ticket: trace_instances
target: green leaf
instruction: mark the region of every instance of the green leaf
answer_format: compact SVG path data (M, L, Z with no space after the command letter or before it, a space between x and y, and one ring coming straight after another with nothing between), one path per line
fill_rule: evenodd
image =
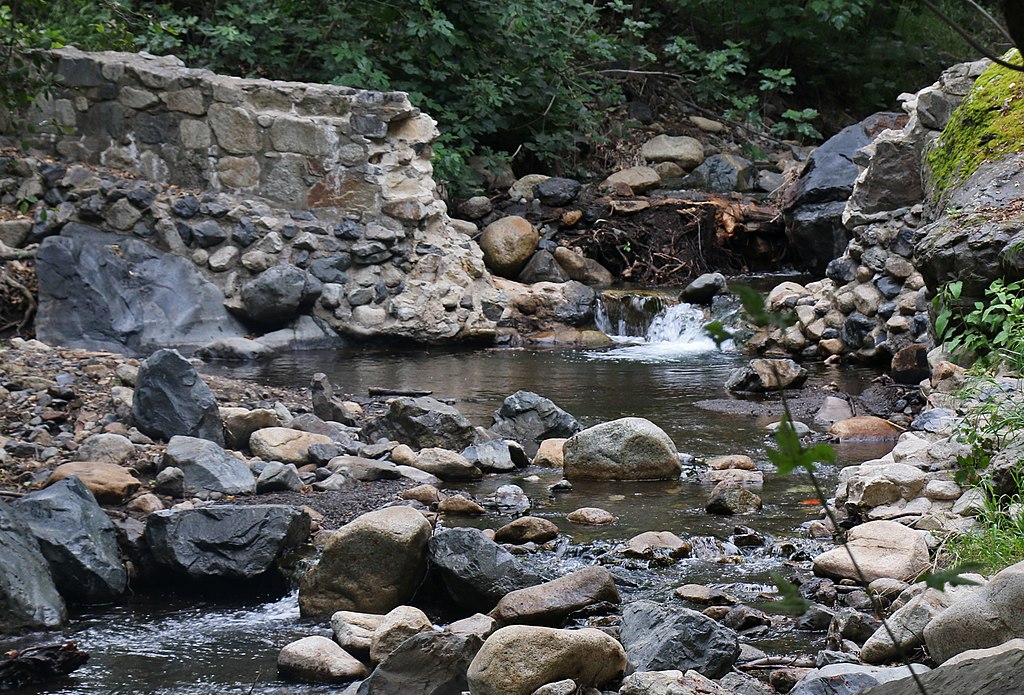
M772 572L770 576L782 600L773 604L773 607L782 612L792 615L801 615L808 609L810 602L802 597L797 586L778 573Z
M961 576L962 574L974 572L984 569L984 565L976 562L967 562L945 571L925 573L916 580L919 581L924 581L928 587L944 592L947 584L951 586L961 586L978 585L979 583L975 581Z

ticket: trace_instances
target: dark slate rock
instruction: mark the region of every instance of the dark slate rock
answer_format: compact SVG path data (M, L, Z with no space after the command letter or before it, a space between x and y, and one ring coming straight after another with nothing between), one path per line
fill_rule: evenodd
M199 213L200 209L200 202L193 194L188 194L175 200L171 207L171 212L178 217L185 219L190 219Z
M243 247L247 247L256 241L259 235L255 226L250 219L246 217L242 217L232 230L232 241Z
M145 186L139 186L130 190L127 196L129 202L136 208L140 210L147 210L154 201L156 196L153 190Z
M163 349L154 353L140 364L133 401L132 414L136 427L148 436L165 440L177 435L202 438L220 445L224 444L223 428L217 403L210 389L201 379L193 366L175 350Z
M863 346L864 342L868 335L874 328L876 324L872 319L858 312L854 312L849 315L846 320L842 329L841 336L845 344L851 349L856 350Z
M500 438L472 445L461 452L464 458L485 472L508 472L516 469L516 465L512 458L511 452L508 444Z
M380 438L392 439L416 449L435 447L461 451L475 442L477 435L473 424L455 408L430 397L411 398L403 397L392 400L387 414L370 420L363 429L372 442Z
M110 519L97 502L93 495L78 478L71 477L25 496L15 503L39 544L41 550L49 564L53 579L62 596L69 600L90 603L111 601L123 594L127 586L127 573L119 556L116 531Z
M582 186L580 182L572 179L556 177L552 177L536 185L533 190L534 194L545 205L556 207L566 205L572 202L580 192Z
M429 542L428 546L431 563L438 571L452 599L460 606L474 612L486 612L493 608L502 597L509 592L539 584L544 580L523 567L515 557L498 544L484 536L479 530L471 528L453 528L436 532Z
M250 580L258 578L274 568L277 561L287 549L303 542L308 536L310 528L309 517L295 507L283 505L218 505L199 509L159 511L148 515L145 536L156 561L176 574L195 580Z
M652 601L643 600L628 604L623 609L620 640L628 656L630 669L637 671L680 670L684 672L693 669L710 678L717 678L727 673L740 654L740 649L736 633L703 614L686 608L663 605Z
M805 204L785 215L786 233L792 247L804 267L817 273L826 272L832 262L843 254L852 236L841 220L846 204L841 202L824 202Z
M536 454L541 441L551 438L568 438L582 430L578 421L570 414L548 399L530 391L518 391L505 399L502 406L494 414L494 423L489 430L501 437L511 439L520 443L531 457Z
M177 141L179 127L177 118L173 114L154 112L141 112L136 115L133 126L133 130L141 142L152 145L161 145ZM172 213L179 214L173 206ZM198 213L198 203L194 210ZM190 210L191 206L183 209ZM194 200L194 196L185 196L190 197Z
M333 233L336 238L352 241L359 240L361 236L360 228L356 222L350 220L346 220L338 223L334 226Z
M206 220L193 226L193 238L197 246L204 248L211 247L221 243L227 239L227 233L219 224L212 220Z
M307 273L291 265L280 265L269 268L242 286L240 294L243 314L249 319L261 325L280 326L294 317L305 297Z
M909 259L913 257L915 234L915 229L908 227L902 227L894 239L890 242L889 251Z
M899 295L903 287L903 281L886 275L878 278L874 283L883 296L888 299L894 299Z
M955 410L947 408L933 408L933 409L923 412L914 419L911 424L910 429L914 431L922 431L934 433L938 433L949 430L959 419Z
M686 187L694 187L713 192L726 193L734 191L749 191L755 188L757 175L755 167L750 161L737 155L729 154L716 154L709 157L684 179Z
M854 182L859 174L859 168L854 162L854 154L860 149L870 143L871 137L866 131L863 123L858 123L847 127L820 145L812 152L797 184L793 205L800 205L832 201L845 201L853 191Z
M266 463L260 472L256 481L256 493L264 493L283 491L301 491L304 485L294 464L285 464L276 461Z
M681 301L694 304L709 305L715 296L727 291L727 283L725 277L720 273L704 273L687 285L683 290L680 296Z
M0 632L19 633L23 631L57 627L66 620L66 608L53 580L48 562L41 553L38 542L19 511L12 505L0 501Z
M163 252L136 238L101 232L91 227L73 222L64 226L60 236L45 239L37 253L37 271L39 279L39 308L36 320L37 336L44 342L72 347L136 354L168 346L199 346L219 338L245 335L247 329L226 311L222 291L205 279L190 261Z
M594 310L597 294L595 290L579 282L572 280L564 284L563 295L565 301L556 306L553 313L555 321L571 326L578 327L591 324L594 318ZM487 307L484 305L484 312L487 313Z
M345 271L351 267L351 256L347 253L339 253L329 257L314 259L310 264L309 272L324 283L332 283L343 284L348 280Z
M188 436L175 436L170 439L163 457L161 468L179 468L184 475L183 488L184 495L208 499L213 495L227 495L250 494L255 491L255 478L246 464L211 441Z
M482 645L482 641L478 636L429 631L417 634L406 640L379 665L355 690L356 695L394 695L398 693L415 693L419 695L458 695L468 690L466 675L471 661Z
M544 250L538 250L530 259L520 272L516 279L519 283L532 284L538 282L546 282L563 283L569 281L570 277L557 261L551 252Z

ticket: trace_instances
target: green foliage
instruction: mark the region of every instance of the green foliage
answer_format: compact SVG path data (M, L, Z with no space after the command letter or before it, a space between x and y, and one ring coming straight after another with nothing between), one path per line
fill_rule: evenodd
M809 447L803 445L792 423L787 407L786 411L774 436L775 448L767 451L768 456L781 475L786 475L801 467L813 476L816 463L824 463L835 464L836 456L834 448L827 444L820 444Z
M984 301L975 301L968 312L962 309L963 281L950 282L940 290L934 301L936 310L935 331L952 355L963 361L974 360L979 369L1004 366L1019 374L1024 368L1024 281L1010 282L999 277L986 288Z
M928 158L933 186L940 193L956 183L969 177L982 162L1019 151L1024 145L1024 83L1019 72L997 65L992 65L978 78L973 89L954 112L944 129L935 148L929 153ZM1021 63L1020 53L1015 48L1002 57L1012 63Z
M978 585L978 582L960 575L976 572L985 569L985 565L979 562L968 561L947 570L937 572L927 573L921 576L917 581L924 581L928 587L941 591L945 590L946 585L955 586L965 586Z
M1024 501L1019 493L1009 498L997 499L992 494L986 494L985 503L977 518L979 525L967 533L953 538L947 546L946 553L950 562L959 568L968 567L970 571L994 572L1024 560Z

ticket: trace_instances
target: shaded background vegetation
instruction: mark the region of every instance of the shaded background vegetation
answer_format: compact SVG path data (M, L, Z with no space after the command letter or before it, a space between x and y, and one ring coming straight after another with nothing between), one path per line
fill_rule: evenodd
M442 132L437 163L440 176L472 187L475 176L465 164L471 155L510 159L517 171L538 170L587 177L609 163L592 155L653 115L669 130L681 114L696 113L733 120L775 137L814 140L881 108L893 108L895 95L931 83L945 66L977 53L915 0L642 0L232 0L100 0L23 0L0 6L3 37L7 46L72 44L84 49L142 50L177 54L190 65L230 74L408 91L414 103L438 119ZM992 27L965 0L942 0L942 7L989 46L1004 49ZM995 1L979 3L994 12Z

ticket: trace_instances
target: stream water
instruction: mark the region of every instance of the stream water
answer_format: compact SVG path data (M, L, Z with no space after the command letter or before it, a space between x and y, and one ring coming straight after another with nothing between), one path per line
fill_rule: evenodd
M534 502L532 513L558 523L564 539L555 552L543 551L523 559L550 577L596 562L609 564L626 598L669 600L674 587L687 583L711 584L750 602L772 587L768 573L779 570L795 548L812 554L822 547L807 538L798 525L817 516L813 490L804 478L776 476L765 455L767 420L705 411L694 405L700 400L727 397L722 386L730 371L747 359L734 350L719 351L699 328L707 320L702 311L657 297L631 295L605 304L599 318L605 331L620 334L616 347L600 351L476 350L468 351L351 349L326 353L293 353L262 364L211 367L210 371L272 385L308 384L313 372L326 372L338 391L364 395L368 387L431 389L436 397L451 398L466 416L485 427L505 397L518 389L539 392L576 416L585 426L624 416L646 417L666 430L681 451L700 457L739 453L751 455L766 474L763 512L752 517L730 518L707 515L703 506L710 487L688 480L652 483L576 482L571 493L551 495L546 487L561 478L559 470L531 467L513 474L489 477L465 489L480 497L509 482L520 486ZM75 615L63 633L93 655L89 663L63 683L37 692L82 695L96 693L317 693L327 688L278 682L275 666L276 652L288 641L311 634L329 635L329 627L301 621L294 594L270 600L231 604L140 597L116 608L100 607ZM667 566L650 566L640 561L611 560L615 544L648 530L669 530L684 538L697 537L695 557ZM812 368L810 386L834 382L844 391L857 394L874 374L865 370ZM775 630L753 640L756 646L774 655L815 648L808 635ZM764 548L725 548L735 559L722 562L717 551L739 523L753 527L767 539ZM583 506L599 506L618 516L618 523L603 527L578 527L563 520L566 513ZM839 448L840 464L856 463L879 454L877 450ZM495 528L509 519L493 514L459 523ZM826 489L834 488L836 468L819 471Z

